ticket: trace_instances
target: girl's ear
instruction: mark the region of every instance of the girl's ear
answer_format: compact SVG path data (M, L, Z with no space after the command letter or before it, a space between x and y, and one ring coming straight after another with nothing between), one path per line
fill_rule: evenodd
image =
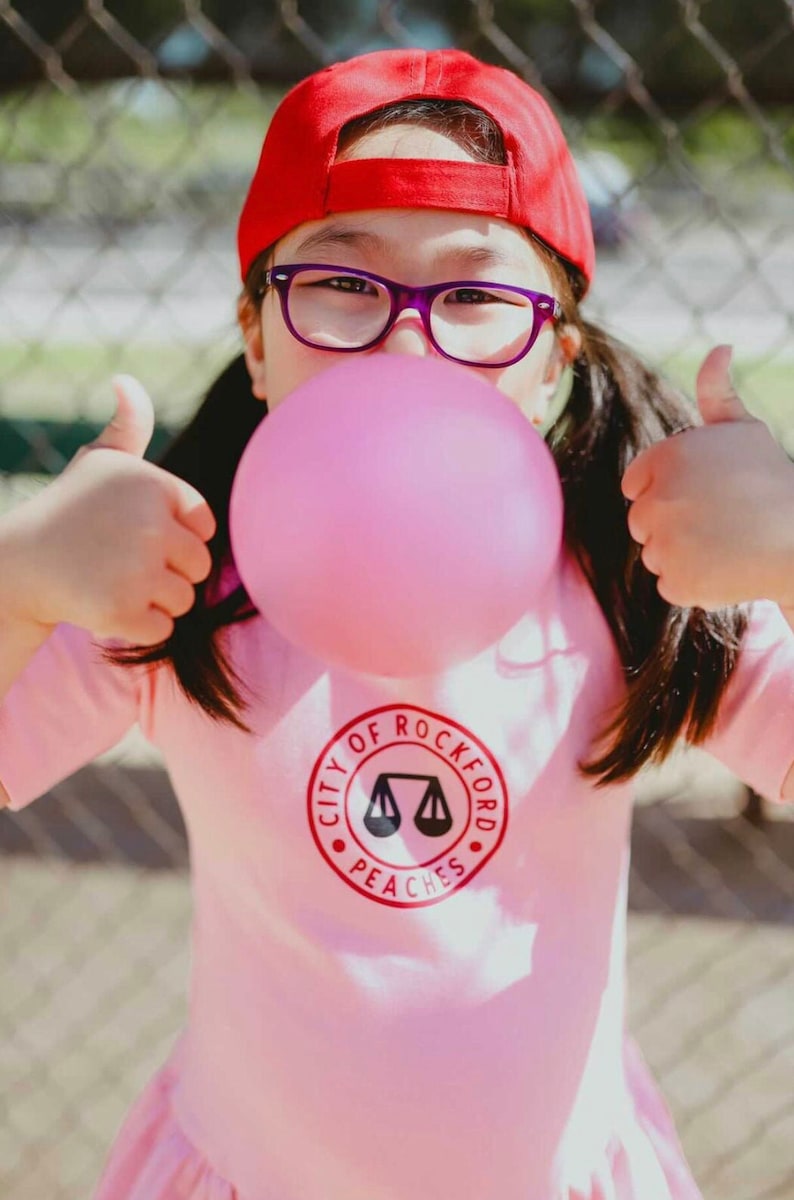
M580 353L582 345L582 338L581 331L574 325L567 324L560 326L556 333L544 377L544 383L550 383L555 390L565 368L573 363Z
M260 313L248 295L244 294L238 299L237 316L244 342L244 358L251 380L251 390L256 399L266 401L265 382L265 366L264 349Z
M567 399L568 385L562 390L560 386L566 368L570 367L581 350L582 338L579 329L572 325L563 325L556 331L538 394L535 400L532 424L546 429L556 418L564 400L560 401L560 393Z

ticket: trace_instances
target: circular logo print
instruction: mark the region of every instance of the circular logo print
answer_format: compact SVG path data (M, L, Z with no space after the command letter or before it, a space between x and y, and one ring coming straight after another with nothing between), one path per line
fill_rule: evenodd
M494 853L503 838L507 823L507 792L501 770L487 747L460 724L409 704L373 709L350 722L329 742L316 763L308 788L308 814L314 840L327 862L346 883L366 897L394 907L417 907L435 904L467 884Z

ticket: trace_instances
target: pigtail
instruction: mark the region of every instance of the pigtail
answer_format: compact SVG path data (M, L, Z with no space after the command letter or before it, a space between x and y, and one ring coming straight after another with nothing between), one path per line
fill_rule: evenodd
M629 778L646 762L662 760L681 736L693 744L705 739L714 725L722 692L735 666L747 619L740 609L712 612L674 607L663 600L628 531L626 502L619 485L628 463L647 446L695 423L690 403L674 387L651 371L627 348L591 324L582 321L583 347L575 365L571 394L565 408L550 431L549 439L561 476L565 497L567 544L579 560L613 634L625 674L627 695L603 732L598 752L582 769L604 784Z

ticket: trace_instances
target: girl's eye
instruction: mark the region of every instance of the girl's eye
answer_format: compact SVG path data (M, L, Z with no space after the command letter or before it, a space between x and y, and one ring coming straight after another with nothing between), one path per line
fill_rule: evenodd
M335 276L316 281L319 286L327 287L345 293L362 294L376 290L370 281L357 276Z
M446 297L447 301L457 304L465 304L478 305L483 304L498 303L504 299L504 298L481 289L469 288L460 288L450 291Z

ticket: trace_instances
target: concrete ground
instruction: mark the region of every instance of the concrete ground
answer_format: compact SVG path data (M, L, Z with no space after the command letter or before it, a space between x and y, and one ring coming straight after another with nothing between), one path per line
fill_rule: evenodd
M4 1200L87 1200L114 1132L130 1102L165 1055L184 1015L189 893L180 823L167 781L157 765L131 748L122 762L105 760L87 769L20 816L0 818L0 963L0 1197ZM769 818L760 826L739 815L746 796L740 785L702 756L688 756L645 778L635 821L629 943L631 1026L675 1113L681 1136L706 1200L789 1200L794 1194L794 827L790 812L766 810Z

